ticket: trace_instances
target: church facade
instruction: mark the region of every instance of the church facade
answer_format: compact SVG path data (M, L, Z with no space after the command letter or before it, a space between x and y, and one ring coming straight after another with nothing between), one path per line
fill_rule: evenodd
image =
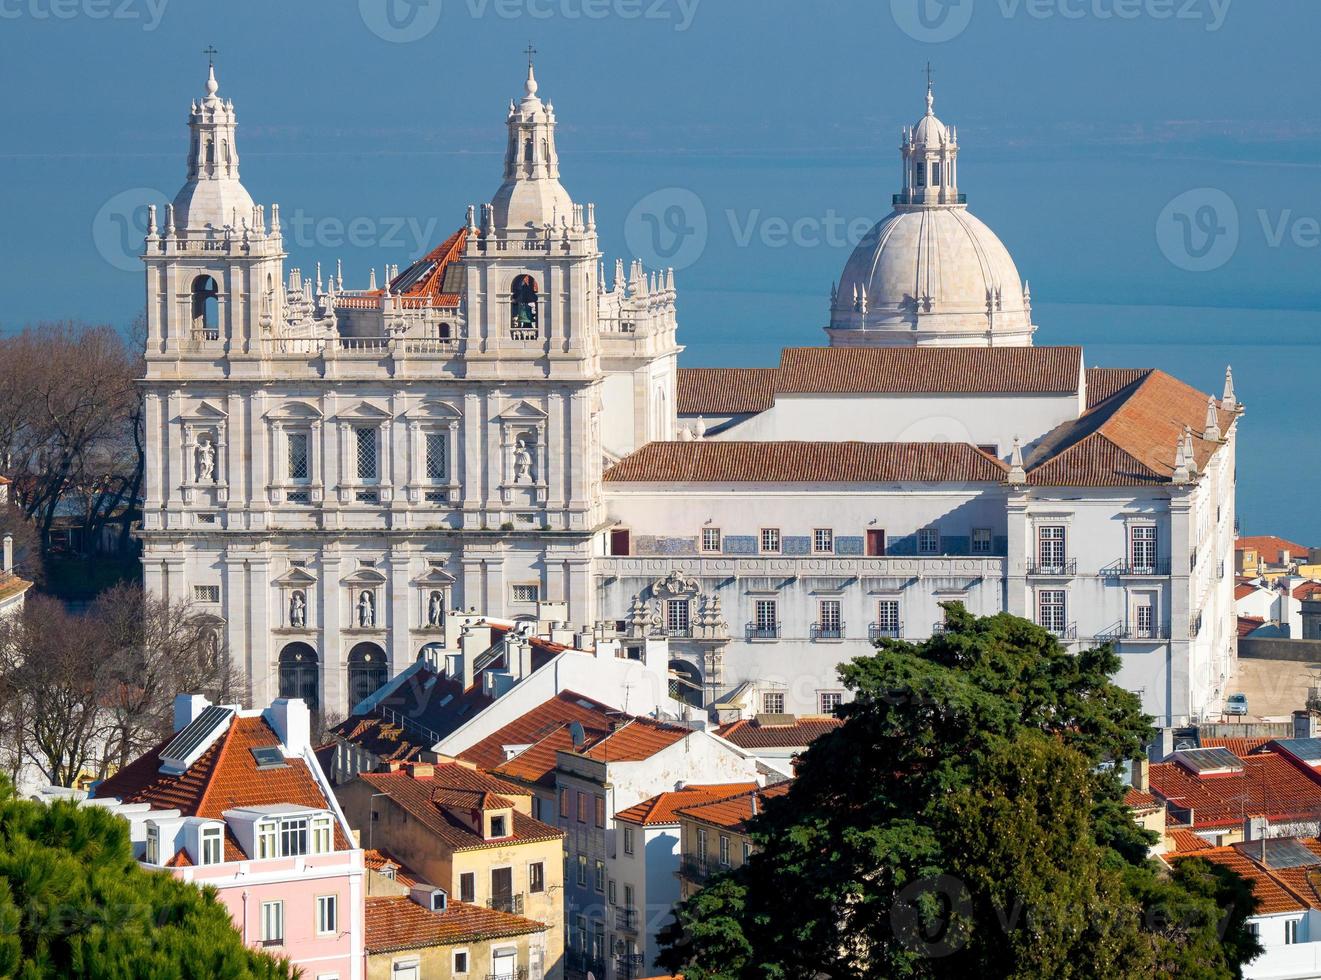
M293 694L337 715L443 641L445 616L457 608L513 619L537 617L553 604L583 633L635 642L662 632L670 638L675 692L718 715L828 711L842 696L834 668L882 637L922 638L940 629L949 600L982 614L1005 610L1034 619L1076 647L1111 641L1124 661L1120 678L1165 725L1217 712L1234 660L1232 565L1237 404L1229 377L1217 399L1156 370L1088 368L1080 348L1035 346L1030 292L1001 241L970 213L959 187L958 134L928 110L902 138L903 181L890 213L857 248L832 294L827 347L788 348L775 369L679 369L674 273L602 261L593 205L574 202L559 179L555 113L530 68L521 100L509 103L503 180L489 203L469 207L462 226L419 261L352 290L341 276L286 270L278 207L257 206L239 179L235 110L212 75L192 109L186 183L163 215L151 214L144 250L148 319L145 389L149 461L143 526L145 582L152 591L196 605L245 675L254 704Z

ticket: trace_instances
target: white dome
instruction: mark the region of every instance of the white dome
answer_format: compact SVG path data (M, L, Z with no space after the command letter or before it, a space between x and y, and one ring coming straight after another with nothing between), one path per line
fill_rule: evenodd
M203 179L189 181L180 189L173 202L175 222L179 229L201 230L210 227L217 230L236 224L235 214L239 224L245 221L251 223L254 206L254 201L238 179Z
M936 344L1029 344L1032 328L1029 300L1010 253L994 233L963 207L900 208L877 224L855 250L845 267L831 321L832 343L841 345Z

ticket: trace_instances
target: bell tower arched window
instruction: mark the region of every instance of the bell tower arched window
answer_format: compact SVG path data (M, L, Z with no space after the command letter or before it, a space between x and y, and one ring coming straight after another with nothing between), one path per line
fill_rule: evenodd
M538 288L535 280L529 275L521 275L515 279L511 292L511 337L516 340L535 340L539 338Z
M194 280L192 288L192 314L194 334L201 340L219 340L218 301L219 290L215 280L210 276L202 275Z

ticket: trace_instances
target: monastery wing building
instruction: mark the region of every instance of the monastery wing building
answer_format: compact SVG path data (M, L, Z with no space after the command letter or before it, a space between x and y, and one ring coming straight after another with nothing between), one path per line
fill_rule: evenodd
M447 615L462 609L518 620L559 608L585 637L622 636L626 653L658 633L669 636L673 690L721 719L828 711L843 697L835 667L882 637L924 638L941 629L949 600L982 615L1004 610L1036 620L1073 648L1113 642L1123 662L1120 678L1166 726L1218 712L1235 655L1232 579L1237 404L1229 375L1218 399L1153 369L1088 368L1081 348L1035 346L1030 292L1001 241L969 212L960 185L957 132L927 110L901 141L904 178L892 207L851 256L830 301L829 346L785 349L776 369L679 369L674 273L616 261L609 276L598 245L594 205L576 203L560 181L555 112L530 69L521 100L509 104L503 182L442 244L407 268L391 267L357 290L341 276L286 270L278 206L257 206L240 181L234 104L220 97L214 71L191 111L186 183L163 215L152 214L144 250L149 325L145 383L149 453L143 535L147 587L202 609L247 677L252 703L299 695L338 716L421 655L437 660Z

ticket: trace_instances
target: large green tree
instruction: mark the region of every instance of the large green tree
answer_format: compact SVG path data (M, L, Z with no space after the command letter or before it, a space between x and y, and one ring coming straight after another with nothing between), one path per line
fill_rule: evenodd
M289 964L245 947L225 908L214 895L165 873L143 870L133 858L125 821L102 809L61 802L50 805L16 799L7 781L0 777L0 976L27 978L66 977L169 980L200 977L265 978L289 977Z
M839 672L856 699L843 708L844 725L816 741L802 757L790 792L770 801L750 825L757 850L749 862L680 904L661 963L692 980L930 977L1233 977L1258 948L1243 922L1256 906L1243 881L1197 862L1166 875L1145 855L1155 836L1138 827L1125 809L1117 762L1139 756L1152 731L1136 697L1110 682L1120 662L1109 647L1069 654L1048 631L1008 614L979 619L951 604L944 632L922 643L882 640L875 655L856 659Z

